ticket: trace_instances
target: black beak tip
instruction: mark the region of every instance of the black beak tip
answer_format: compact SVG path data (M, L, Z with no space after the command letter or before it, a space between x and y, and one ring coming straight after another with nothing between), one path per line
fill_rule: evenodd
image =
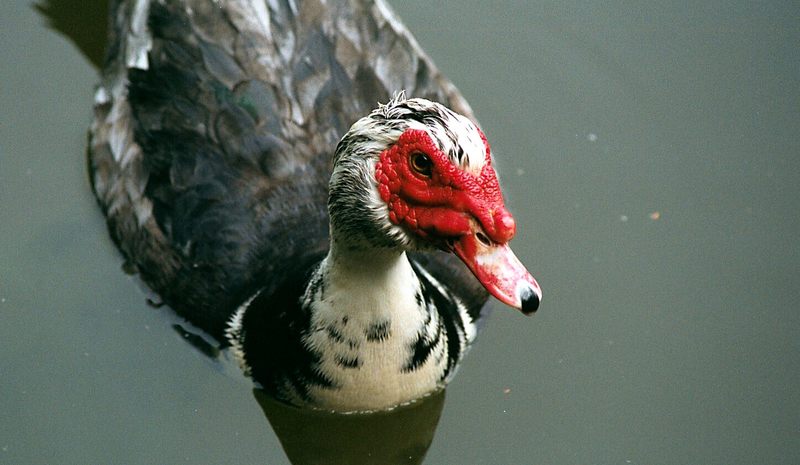
M521 311L526 315L531 315L536 312L539 307L540 301L538 296L530 289L526 289L523 293L521 297Z

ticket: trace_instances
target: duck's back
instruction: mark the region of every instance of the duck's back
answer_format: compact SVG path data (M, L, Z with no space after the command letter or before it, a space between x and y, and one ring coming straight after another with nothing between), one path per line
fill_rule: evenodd
M218 337L232 311L245 297L265 285L275 288L287 284L286 264L313 262L328 249L327 187L335 145L353 122L399 90L441 102L466 115L472 114L453 86L442 77L408 33L381 1L206 1L141 0L112 4L110 46L103 81L96 96L96 117L91 133L90 164L93 187L108 219L112 236L130 264L162 299L189 320ZM442 257L433 259L432 269L443 268Z

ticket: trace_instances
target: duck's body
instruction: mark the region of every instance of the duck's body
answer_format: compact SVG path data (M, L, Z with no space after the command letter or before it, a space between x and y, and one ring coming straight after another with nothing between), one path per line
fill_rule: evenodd
M427 100L398 98L370 113L373 106L399 90L445 104L471 118L469 108L380 1L286 2L137 0L112 6L113 36L103 84L98 92L90 161L94 189L107 216L112 237L146 283L180 314L215 337L231 342L255 380L276 396L295 403L341 410L383 409L421 396L445 384L472 339L490 288L482 265L458 244L467 221L438 213L442 201L428 206L413 218L416 199L407 205L393 178L397 163L387 155L401 137L425 134L448 163L491 186L480 201L506 216L490 166L488 147L471 121ZM494 242L505 243L514 232L510 216L483 217L480 205L470 220ZM531 278L512 290L524 304L539 288ZM454 255L434 249L455 250L481 282ZM452 187L469 181L451 178Z
M444 385L475 334L475 324L459 299L404 255L374 257L356 267L338 266L325 272L327 258L312 272L310 284L298 302L297 296L300 286L286 291L287 300L260 294L242 306L233 319L229 335L248 371L268 389L295 404L334 406L346 410L369 410L393 405L420 397ZM249 366L250 359L259 361ZM338 302L348 307L344 311Z

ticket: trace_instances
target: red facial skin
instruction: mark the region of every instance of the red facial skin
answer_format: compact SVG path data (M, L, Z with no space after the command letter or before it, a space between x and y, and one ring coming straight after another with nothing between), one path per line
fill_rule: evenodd
M478 175L471 174L454 165L446 154L439 150L425 130L409 129L404 132L393 146L382 153L376 167L376 177L381 198L388 204L390 222L457 254L490 293L505 303L521 309L520 294L522 288L530 289L541 299L541 292L537 283L506 245L515 234L515 221L505 207L496 174L491 165L490 148L481 132L485 148L485 163ZM414 169L411 164L411 156L417 152L424 153L433 162L429 176Z

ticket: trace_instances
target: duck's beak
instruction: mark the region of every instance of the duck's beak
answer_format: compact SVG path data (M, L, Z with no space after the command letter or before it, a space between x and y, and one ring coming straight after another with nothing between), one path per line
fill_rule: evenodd
M462 236L452 244L453 251L468 267L486 289L490 293L500 301L521 311L526 314L531 314L537 310L542 296L540 287L537 282L515 255L507 243L493 243L478 227L473 233Z

